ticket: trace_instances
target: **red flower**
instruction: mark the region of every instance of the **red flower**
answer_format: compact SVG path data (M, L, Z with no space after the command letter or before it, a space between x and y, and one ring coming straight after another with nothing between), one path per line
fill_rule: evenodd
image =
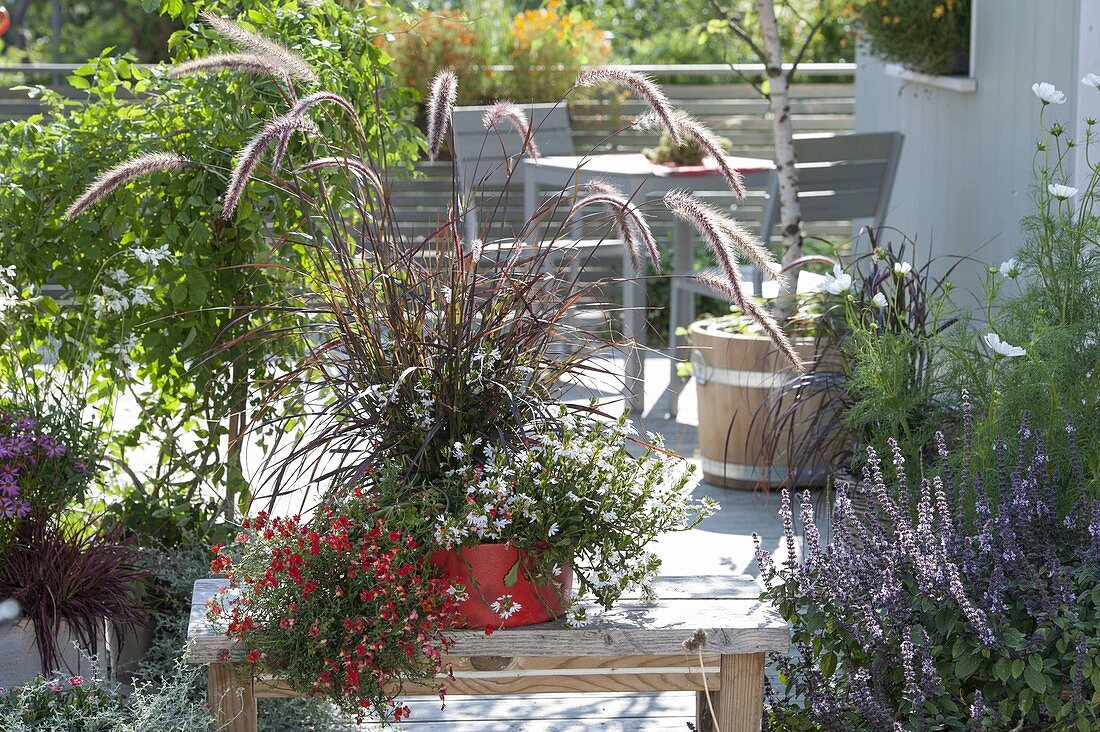
M254 664L258 662L264 654L263 654L258 650L251 650L247 656L247 660L250 664Z
M493 633L495 629L491 626L487 625L485 627L485 635L490 637Z

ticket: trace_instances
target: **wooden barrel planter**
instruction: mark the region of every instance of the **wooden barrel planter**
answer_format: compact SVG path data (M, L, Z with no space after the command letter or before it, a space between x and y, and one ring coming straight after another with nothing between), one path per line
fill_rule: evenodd
M792 482L789 446L801 444L808 430L811 414L827 407L823 396L805 398L792 419L784 421L786 432L771 442L778 447L773 455L765 454L763 406L766 401L779 399L780 410L794 405L794 394L776 394L798 376L768 338L731 332L728 318L698 320L690 326L693 372L696 382L698 405L698 435L703 476L706 481L724 487L747 490L772 489L786 486L815 487L825 486L829 471L829 455L798 456L803 468ZM815 343L811 337L794 340L796 350L807 363L815 357Z

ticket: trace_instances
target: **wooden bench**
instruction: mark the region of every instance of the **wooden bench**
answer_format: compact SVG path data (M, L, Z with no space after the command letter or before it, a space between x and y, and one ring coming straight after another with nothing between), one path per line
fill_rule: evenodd
M447 682L448 694L463 695L547 693L697 691L697 726L700 730L715 729L708 710L712 705L720 732L759 732L761 726L765 652L785 652L789 646L790 629L774 609L758 600L760 589L752 577L744 576L662 578L657 585L660 602L654 605L625 599L584 628L572 629L553 623L499 631L489 636L478 630L455 630L448 660L454 667L454 680ZM206 603L225 583L215 578L195 582L188 632L187 661L196 664L208 663L208 698L216 719L231 732L256 731L256 698L298 695L278 682L252 675L249 665L241 662L244 651L206 621ZM698 653L686 651L683 644L698 628L707 631L701 666ZM437 687L406 688L406 694L436 694ZM709 706L703 688L712 693Z

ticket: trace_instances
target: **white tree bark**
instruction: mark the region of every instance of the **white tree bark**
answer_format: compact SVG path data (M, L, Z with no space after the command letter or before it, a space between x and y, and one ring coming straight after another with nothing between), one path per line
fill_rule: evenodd
M769 83L768 96L771 111L778 175L783 250L781 260L784 267L801 257L803 240L801 210L798 195L798 179L788 89L789 80L782 69L782 51L775 11L775 0L755 0L763 38L764 62ZM797 283L797 271L790 271L791 283Z

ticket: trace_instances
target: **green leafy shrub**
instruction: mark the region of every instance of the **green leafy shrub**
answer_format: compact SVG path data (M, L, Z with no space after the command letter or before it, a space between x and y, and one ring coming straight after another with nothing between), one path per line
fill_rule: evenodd
M853 0L845 9L869 44L872 52L884 59L900 63L918 72L939 75L966 74L969 68L969 47L971 28L971 0Z
M267 116L277 85L223 74L172 79L163 68L142 69L128 56L113 58L104 54L77 70L69 81L87 94L86 103L71 102L43 88L29 91L43 100L47 114L4 125L0 134L0 183L11 193L0 200L0 261L13 267L19 291L34 291L37 311L21 325L40 344L56 352L57 370L70 373L86 368L90 372L89 401L107 411L120 388L139 404L137 426L120 431L111 442L117 458L126 464L144 446L158 446L147 477L175 492L214 488L248 503L248 489L241 472L235 421L223 421L228 412L248 413L251 387L280 366L282 353L257 351L242 345L220 354L209 354L213 342L244 332L256 320L255 302L275 300L296 285L301 249L269 238L270 226L298 219L299 212L268 197L251 198L230 224L213 214L234 155ZM335 1L255 3L248 2L156 3L158 9L190 25L201 7L241 17L300 50L323 83L346 94L361 116L368 149L384 166L402 166L417 157L421 138L409 122L407 96L390 84L388 58L371 40L381 32L370 9L352 10ZM212 165L185 175L160 175L154 188L140 195L124 187L94 213L75 222L62 220L63 211L100 170L152 148L208 160ZM189 25L170 39L177 61L222 45L197 26ZM258 261L276 262L283 266L252 267ZM41 290L47 282L63 292Z

